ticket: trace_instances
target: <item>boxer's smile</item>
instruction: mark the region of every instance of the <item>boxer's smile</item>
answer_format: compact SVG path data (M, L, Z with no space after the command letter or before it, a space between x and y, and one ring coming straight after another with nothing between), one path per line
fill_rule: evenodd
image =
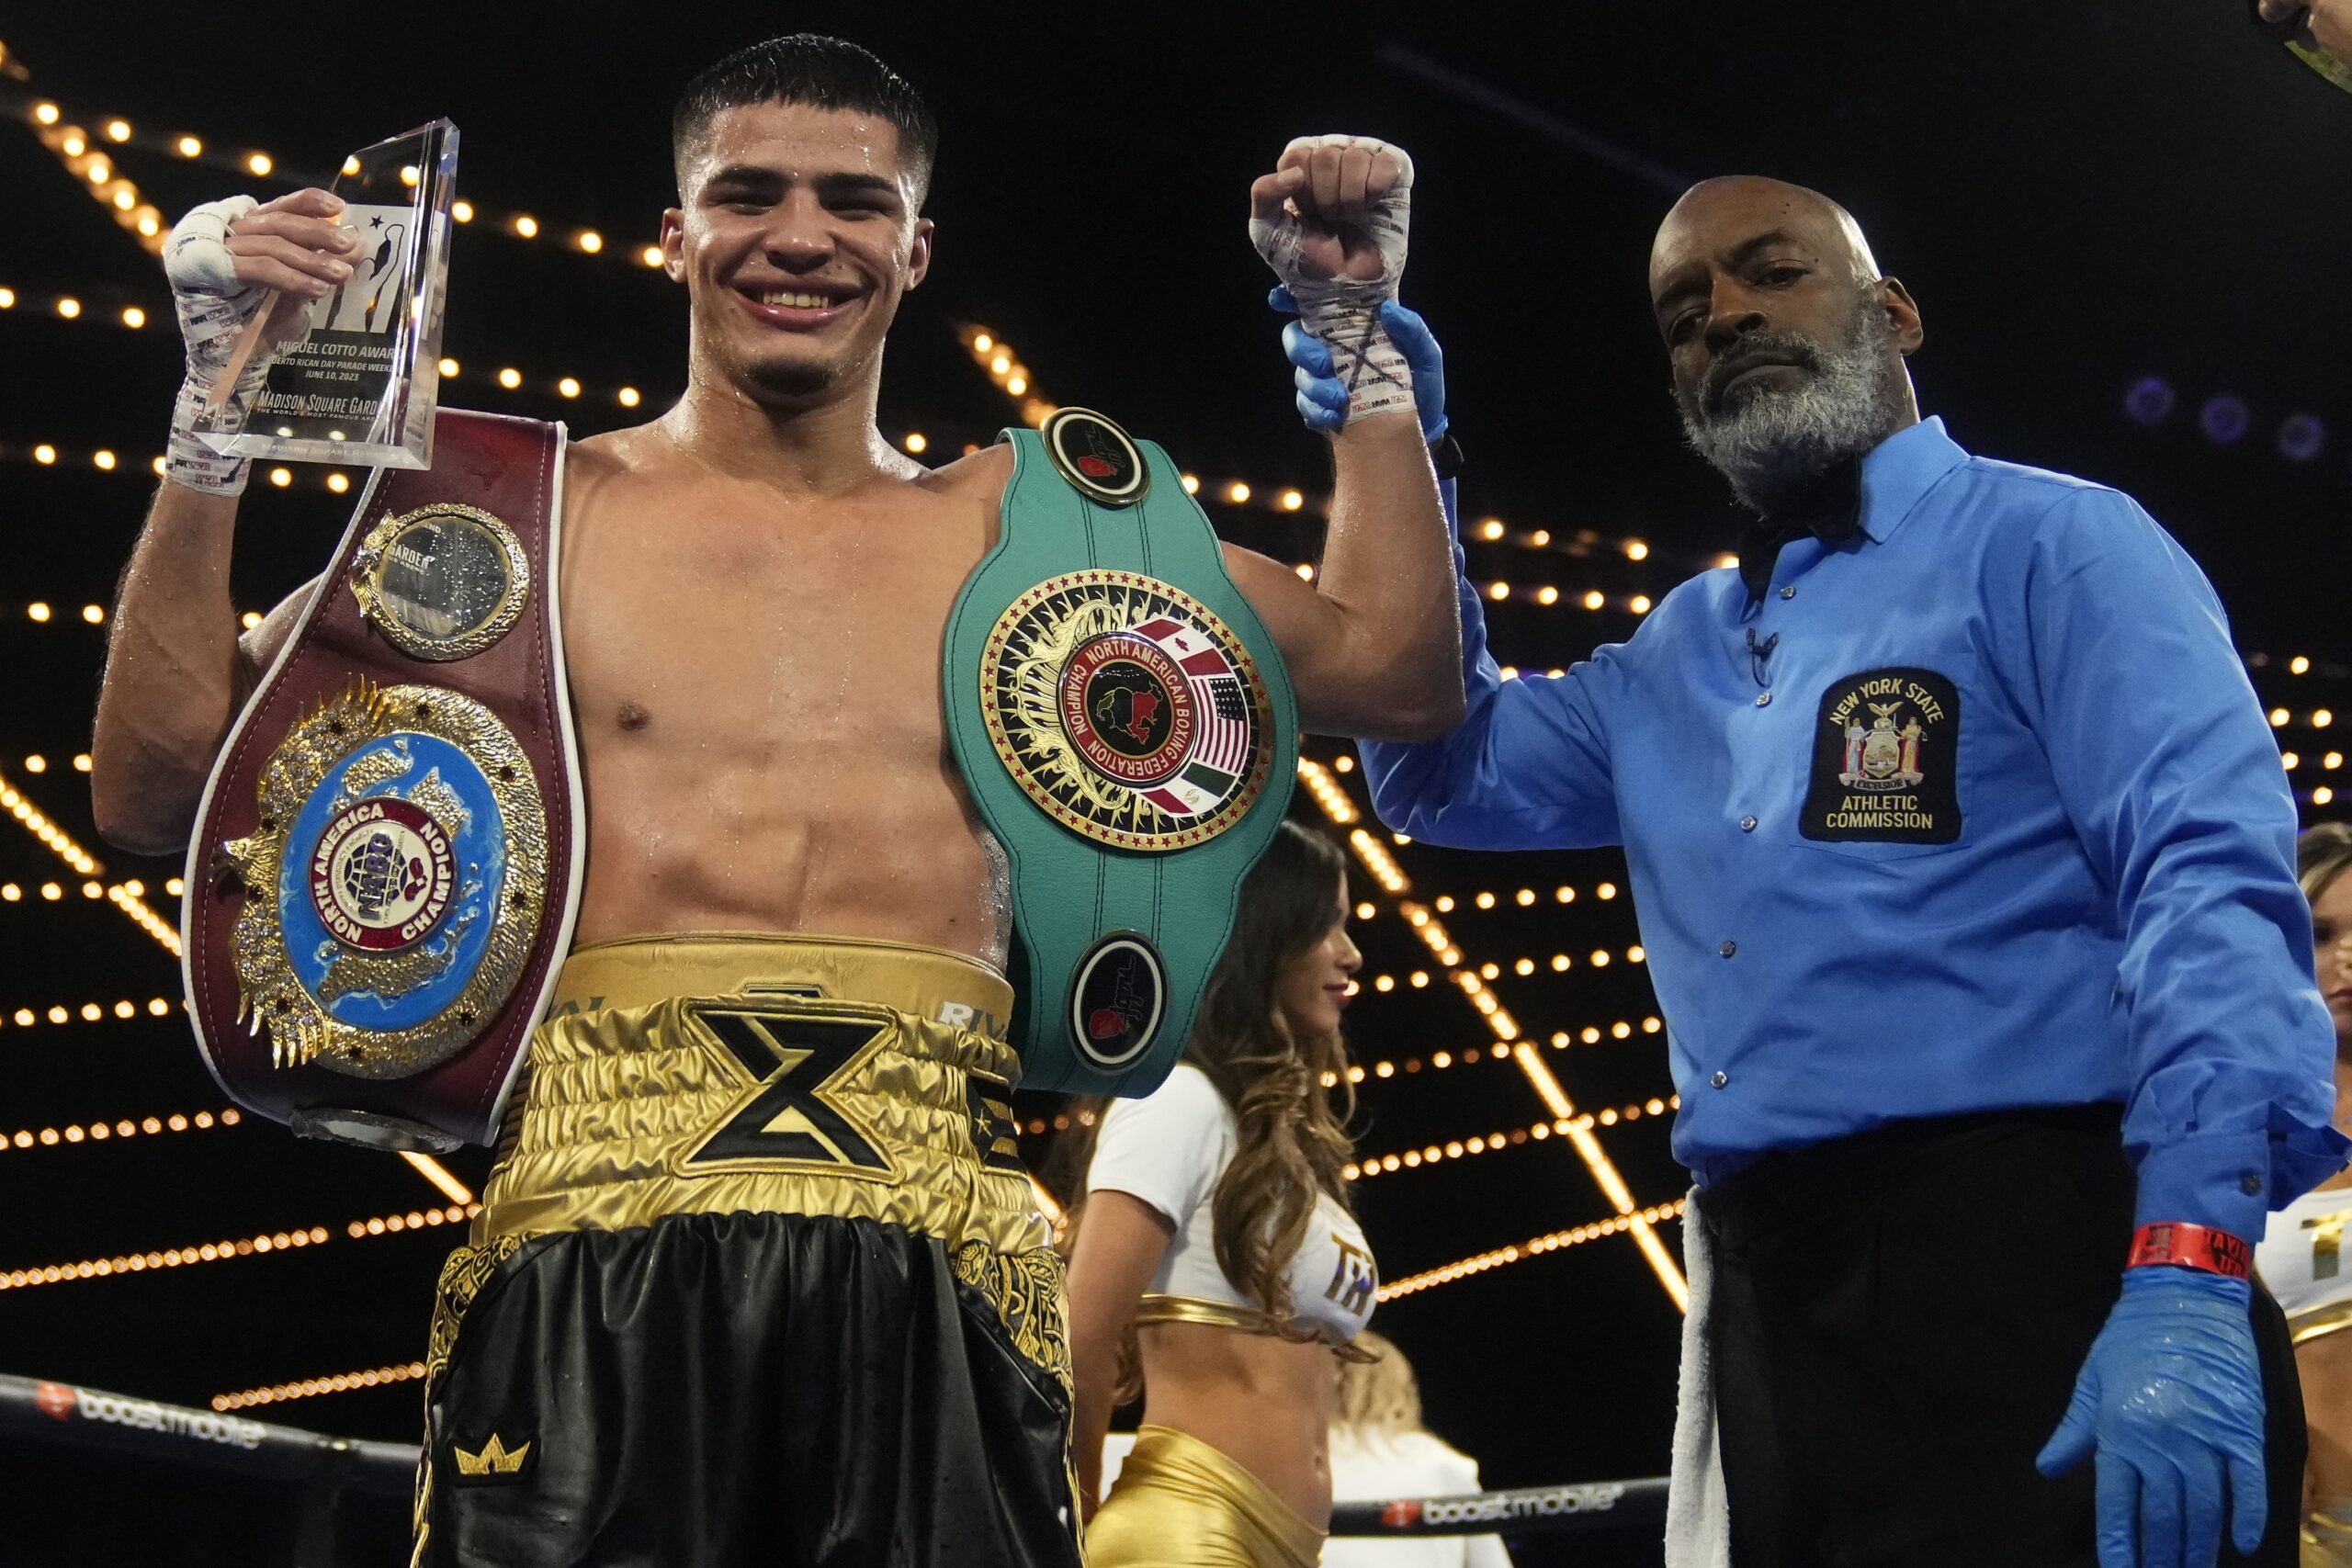
M835 280L815 279L771 280L739 280L731 286L753 318L786 331L812 331L842 318L867 291L854 284Z

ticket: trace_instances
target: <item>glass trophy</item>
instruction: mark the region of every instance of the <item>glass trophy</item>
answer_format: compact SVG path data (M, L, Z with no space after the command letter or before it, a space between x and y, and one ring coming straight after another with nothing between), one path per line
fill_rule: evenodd
M307 334L280 349L241 424L233 409L216 412L217 425L196 432L214 450L236 457L414 469L430 468L458 134L451 121L442 118L349 155L330 189L347 202L338 221L360 239L350 278L309 307ZM266 307L235 346L223 387L233 385L243 362L258 346Z

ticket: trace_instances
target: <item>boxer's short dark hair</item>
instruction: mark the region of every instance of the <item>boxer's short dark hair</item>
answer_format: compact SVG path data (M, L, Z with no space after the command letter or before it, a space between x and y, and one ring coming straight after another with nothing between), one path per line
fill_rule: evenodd
M723 109L773 102L877 115L897 129L902 161L916 181L918 205L927 187L937 148L938 126L928 106L914 86L868 51L841 39L803 32L772 39L730 53L699 73L684 89L673 112L673 157L682 171L690 152L703 140L714 117Z

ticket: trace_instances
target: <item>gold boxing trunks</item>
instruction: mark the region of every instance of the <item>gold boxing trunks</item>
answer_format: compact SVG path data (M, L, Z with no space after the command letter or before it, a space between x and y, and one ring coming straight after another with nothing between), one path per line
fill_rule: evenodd
M621 941L577 950L565 965L470 1239L445 1269L428 1360L428 1456L419 1500L417 1562L796 1564L858 1542L852 1558L923 1565L971 1560L1077 1568L1076 1510L1067 1452L1069 1368L1058 1262L1017 1153L1009 1104L1019 1062L1000 1037L1012 998L1001 976L957 954L870 941L696 934Z

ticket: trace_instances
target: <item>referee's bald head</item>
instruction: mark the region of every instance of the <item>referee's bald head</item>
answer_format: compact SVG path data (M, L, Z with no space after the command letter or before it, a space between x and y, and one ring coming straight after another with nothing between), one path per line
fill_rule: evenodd
M1860 226L1842 206L1814 189L1775 179L1746 175L1706 180L1685 192L1660 223L1650 257L1649 282L1654 317L1668 352L1674 398L1693 448L1725 475L1743 502L1767 514L1792 503L1815 480L1918 417L1904 360L1923 339L1917 310L1902 283L1881 274Z
M1663 220L1654 242L1651 262L1652 288L1657 290L1661 269L1686 261L1694 246L1711 247L1773 231L1807 240L1819 256L1841 261L1858 283L1877 279L1879 268L1860 224L1842 205L1813 188L1761 175L1730 175L1704 180L1688 189Z

